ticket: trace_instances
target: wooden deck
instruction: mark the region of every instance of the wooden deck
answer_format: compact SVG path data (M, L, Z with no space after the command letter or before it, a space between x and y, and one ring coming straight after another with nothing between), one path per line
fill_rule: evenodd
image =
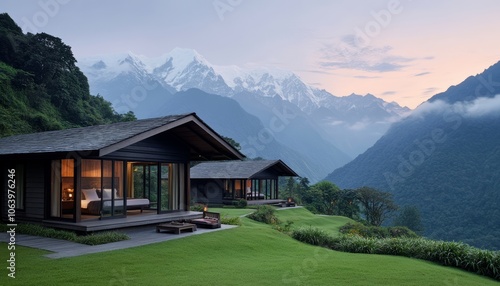
M43 220L43 224L44 226L81 232L91 232L126 228L133 227L163 223L174 221L192 219L197 218L201 218L203 214L202 212L185 211L175 212L163 214L149 213L145 212L140 214L129 215L123 218L118 218L92 219L84 220L78 223L68 222L53 220Z

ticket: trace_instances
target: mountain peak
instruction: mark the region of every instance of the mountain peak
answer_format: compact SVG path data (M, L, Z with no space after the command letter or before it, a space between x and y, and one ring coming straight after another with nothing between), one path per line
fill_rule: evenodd
M186 67L191 63L194 61L196 61L206 65L210 65L210 63L200 54L195 50L193 49L183 48L177 47L165 55L166 61L170 60L170 58L173 62L173 65L179 68Z

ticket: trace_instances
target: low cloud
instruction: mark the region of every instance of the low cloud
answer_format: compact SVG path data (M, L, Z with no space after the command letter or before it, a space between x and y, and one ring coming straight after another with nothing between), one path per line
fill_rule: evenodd
M498 116L500 115L500 95L496 95L496 96L492 98L486 97L481 97L469 102L459 102L452 104L447 103L441 100L439 100L432 102L426 102L422 104L412 112L410 116L422 117L428 114L433 113L453 112L459 114L463 117L475 118L480 117L493 115Z

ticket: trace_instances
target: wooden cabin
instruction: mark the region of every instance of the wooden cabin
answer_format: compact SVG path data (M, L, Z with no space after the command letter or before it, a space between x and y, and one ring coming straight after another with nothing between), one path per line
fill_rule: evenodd
M139 225L194 217L194 213L189 211L190 201L190 161L243 159L244 155L229 144L194 113L134 121L13 136L0 138L0 162L2 194L0 198L0 213L3 222L7 222L14 212L15 222L28 221L54 227L70 229L85 232Z
M256 160L254 161L234 161L212 162L203 162L191 168L191 184L193 200L199 203L210 204L232 204L234 200L245 199L251 204L278 203L282 201L279 197L278 180L279 176L299 176L281 160Z

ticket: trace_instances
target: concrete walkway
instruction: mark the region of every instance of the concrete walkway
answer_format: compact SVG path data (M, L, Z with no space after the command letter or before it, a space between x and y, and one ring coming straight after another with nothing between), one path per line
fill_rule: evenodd
M16 244L18 245L46 250L53 252L44 256L46 257L56 259L58 258L71 257L114 250L122 249L182 238L189 236L202 234L217 231L233 228L238 226L228 225L222 225L222 227L217 229L209 229L199 228L194 232L183 232L178 235L164 232L156 233L155 226L148 226L137 228L121 230L131 238L128 240L116 242L93 246L81 244L64 240L33 236L20 234L16 234ZM4 242L8 242L9 237L7 233L0 233L0 241Z

